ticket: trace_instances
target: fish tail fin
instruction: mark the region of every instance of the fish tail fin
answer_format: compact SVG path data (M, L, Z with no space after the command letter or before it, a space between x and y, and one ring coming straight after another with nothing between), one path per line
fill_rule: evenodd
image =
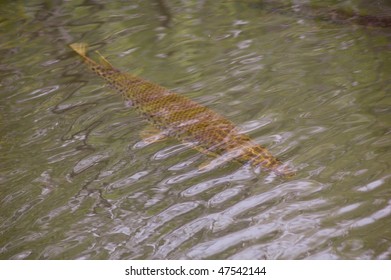
M99 55L99 60L100 64L106 68L113 69L114 69L114 68L110 62L98 51L95 52Z
M99 56L99 64L87 56L88 43L73 43L68 46L72 49L83 58L86 63L91 66L95 66L99 65L100 66L104 69L114 69L114 67L109 63L107 59L105 59L97 50L96 52Z
M88 44L86 43L72 43L74 44L70 44L69 47L71 48L77 53L84 58L86 58L86 53L88 46Z
M87 54L88 44L86 43L74 43L69 45L71 49L72 49L83 58L84 58L86 62L90 62L91 63L96 64L95 62L88 57L87 58L86 52ZM99 55L99 63L103 68L108 69L114 69L114 68L110 62L98 51L95 52Z

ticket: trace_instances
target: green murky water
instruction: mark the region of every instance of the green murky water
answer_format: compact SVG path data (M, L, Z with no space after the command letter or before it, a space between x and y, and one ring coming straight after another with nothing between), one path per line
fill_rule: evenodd
M391 253L391 108L391 28L360 25L350 21L334 21L328 11L335 8L373 15L391 16L391 6L388 1L375 1L369 6L365 1L304 1L227 1L85 1L2 1L0 7L0 259L180 259L391 259ZM187 96L221 113L280 158L298 169L296 177L287 180L265 173L257 174L250 168L233 163L202 173L196 168L208 158L173 140L143 145L139 134L147 124L99 79L87 70L67 45L79 41L88 42L92 49L98 49L117 67L144 77Z

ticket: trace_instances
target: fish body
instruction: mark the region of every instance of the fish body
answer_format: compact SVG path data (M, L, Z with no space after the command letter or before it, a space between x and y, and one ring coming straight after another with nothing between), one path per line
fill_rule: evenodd
M122 95L125 102L129 103L150 122L167 136L173 137L179 140L190 144L198 150L206 154L221 158L223 162L233 160L243 163L249 163L253 166L269 170L284 176L291 176L294 172L287 168L265 148L256 143L247 135L239 132L233 123L214 111L194 101L157 84L148 81L134 75L117 70L102 56L99 64L86 55L87 45L83 43L76 43L69 46L81 56L88 67L107 82L109 86L113 88Z

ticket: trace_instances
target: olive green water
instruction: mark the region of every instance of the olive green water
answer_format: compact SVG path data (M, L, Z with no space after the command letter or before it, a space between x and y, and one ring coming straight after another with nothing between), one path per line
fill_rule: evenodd
M261 1L150 1L1 1L0 9L0 259L391 259L391 39L391 29L332 22L327 14L319 18L299 13L301 1L280 1L291 8L276 10ZM105 86L101 79L88 71L67 45L79 41L90 43L92 50L99 50L118 68L139 75L185 95L221 113L278 157L296 168L297 174L293 179L285 179L233 163L202 172L197 167L209 159L173 139L146 145L139 134L148 124L131 108L126 107L119 96ZM386 1L374 1L369 7L366 1L315 1L311 4L357 11L365 14L390 15L391 5Z

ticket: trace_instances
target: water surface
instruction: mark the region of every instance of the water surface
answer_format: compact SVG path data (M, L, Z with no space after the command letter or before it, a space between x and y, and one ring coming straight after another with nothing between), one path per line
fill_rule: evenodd
M353 21L333 21L328 10L343 9L364 14L390 16L391 6L385 1L375 1L369 6L363 1L293 1L282 1L279 9L265 1L103 1L10 1L0 5L0 186L0 259L391 259L391 196L390 185L391 101L390 97L391 57L391 28L361 25ZM222 114L279 158L295 167L298 175L289 180L233 163L224 165L207 172L197 170L209 158L172 139L148 145L143 142L140 133L148 125L135 111L125 106L119 96L85 68L67 45L79 41L90 43L92 50L99 50L118 68L144 77L182 94Z

